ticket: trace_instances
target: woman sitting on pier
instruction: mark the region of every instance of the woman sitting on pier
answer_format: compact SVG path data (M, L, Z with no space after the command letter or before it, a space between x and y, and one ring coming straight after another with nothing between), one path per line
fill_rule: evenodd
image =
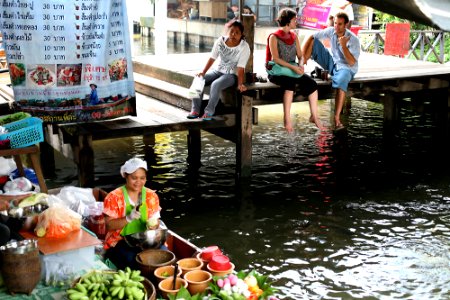
M227 36L222 36L217 39L212 50L211 55L202 71L195 76L203 76L205 80L205 86L211 85L208 104L206 107L202 116L202 120L211 120L215 112L215 109L219 101L221 91L236 84L239 91L242 92L248 90L244 84L245 68L250 55L250 49L248 44L244 39L244 28L242 22L235 21L229 25ZM200 96L193 99L191 111L187 118L191 119L200 118L200 114L203 92ZM215 69L209 72L208 71L218 57L220 60Z
M297 22L297 15L294 9L285 8L280 11L277 20L279 28L276 32L270 34L268 38L268 44L266 50L266 67L268 71L268 77L270 81L280 86L284 91L283 99L284 119L284 128L290 133L294 131L290 115L291 106L296 89L296 85L299 85L301 95L308 98L311 114L309 121L316 124L319 129L324 129L318 115L318 98L317 83L310 77L304 73L304 66L300 42L297 36L292 30L296 28ZM273 63L280 66L286 72L280 73L271 73ZM295 62L297 57L299 63Z
M159 225L160 211L159 198L154 191L145 187L146 179L147 163L139 158L132 158L122 165L120 171L121 176L126 180L126 184L110 192L106 197L104 201L104 213L106 220L106 224L107 232L104 245L106 250L105 257L115 264L119 269L123 269L127 266L133 269L138 269L135 257L143 249L130 247L122 237L126 235L144 231L148 229L157 229Z

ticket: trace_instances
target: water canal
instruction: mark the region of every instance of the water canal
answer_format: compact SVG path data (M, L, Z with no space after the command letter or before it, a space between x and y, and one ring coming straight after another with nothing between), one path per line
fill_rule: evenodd
M306 102L296 103L293 108L296 115L296 133L288 136L282 128L282 107L278 105L261 107L259 111L259 125L254 126L253 173L251 181L237 186L234 179L235 149L233 144L202 131L202 166L198 173L190 171L187 164L186 132L178 132L157 135L156 157L149 175L148 186L156 190L160 197L163 209L162 216L168 226L200 247L217 244L229 255L239 270L255 269L270 276L280 290L281 299L450 299L450 184L449 161L444 138L436 133L427 105L419 112L402 109L403 124L392 140L384 138L382 132L382 105L354 99L351 110L347 117L348 130L335 135L331 131L319 132L308 122L308 107ZM123 183L118 170L124 160L134 155L144 157L144 148L140 137L120 140L95 142L97 186L110 190ZM49 182L50 187L77 183L75 165L57 154L56 178ZM320 113L322 120L329 124L331 100L321 100ZM138 41L145 51L151 52L151 42Z

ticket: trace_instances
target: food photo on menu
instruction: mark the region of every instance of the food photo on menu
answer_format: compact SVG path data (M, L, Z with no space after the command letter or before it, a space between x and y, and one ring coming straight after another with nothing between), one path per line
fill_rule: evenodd
M57 67L57 85L58 87L65 86L72 86L79 85L81 84L81 80L82 64L58 64Z
M40 64L38 65L31 65L27 66L28 73L27 78L28 86L33 87L46 87L53 86L56 80L55 75L55 65L51 64Z
M127 67L127 62L126 58L122 58L114 60L108 64L109 70L109 74L110 80L111 82L126 79L128 78Z
M10 63L9 66L9 73L11 78L11 82L13 86L18 86L25 85L26 78L26 74L25 65L21 63Z

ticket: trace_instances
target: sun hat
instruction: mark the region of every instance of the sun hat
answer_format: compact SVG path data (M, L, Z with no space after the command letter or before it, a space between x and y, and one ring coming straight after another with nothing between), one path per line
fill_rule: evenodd
M137 169L142 168L147 171L148 170L147 166L147 162L139 158L133 157L135 158L130 159L123 164L120 169L120 173L123 178L125 178L125 175L128 174L134 173Z

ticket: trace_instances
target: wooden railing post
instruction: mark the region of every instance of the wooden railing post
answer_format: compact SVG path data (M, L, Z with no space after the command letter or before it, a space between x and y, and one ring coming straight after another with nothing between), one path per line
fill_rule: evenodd
M238 110L236 124L237 129L236 154L236 172L237 178L247 178L251 177L252 153L252 96L243 95L239 93L237 97L238 97Z

